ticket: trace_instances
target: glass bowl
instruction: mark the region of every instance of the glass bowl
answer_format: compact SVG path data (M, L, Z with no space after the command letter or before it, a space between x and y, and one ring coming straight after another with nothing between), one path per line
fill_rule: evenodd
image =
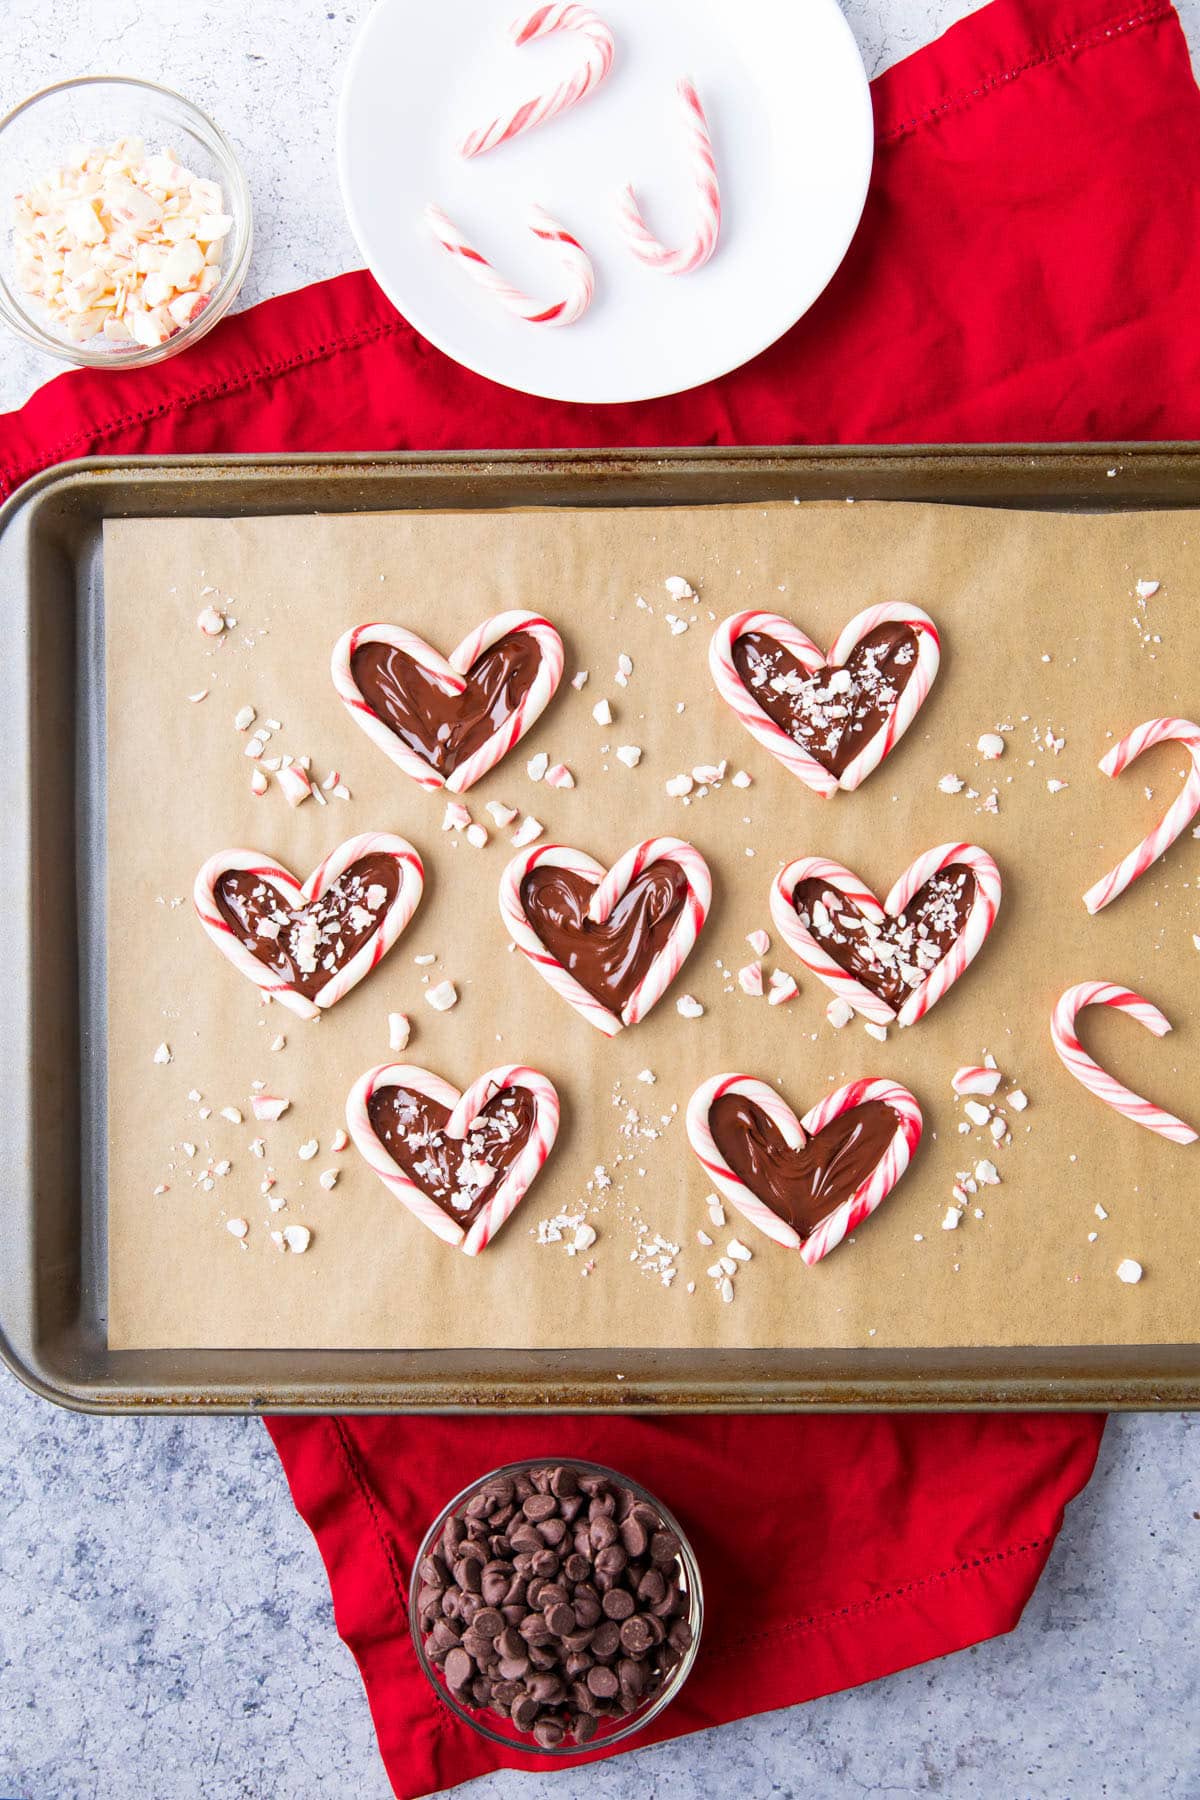
M673 1513L655 1496L630 1477L607 1466L569 1456L544 1456L510 1463L476 1478L446 1505L430 1527L413 1562L408 1601L411 1638L421 1668L441 1702L482 1737L505 1748L536 1758L567 1760L621 1743L645 1728L662 1713L680 1691L697 1656L703 1621L703 1595L699 1566L689 1539ZM680 1579L689 1601L686 1617L691 1630L691 1643L660 1689L637 1710L618 1719L601 1718L595 1735L583 1744L567 1741L553 1747L539 1745L531 1734L520 1732L500 1715L470 1709L459 1702L426 1654L419 1620L418 1593L422 1585L419 1572L425 1557L434 1549L448 1520L488 1481L561 1464L584 1474L603 1476L628 1489L657 1512L665 1527L679 1539Z
M157 84L119 76L95 76L61 82L37 92L0 119L0 320L33 347L77 366L128 369L165 360L204 335L231 307L241 287L249 262L252 237L251 201L246 181L230 142L211 119L183 97ZM19 191L65 161L76 145L107 146L125 137L142 137L148 154L169 149L195 175L218 182L233 225L224 242L219 281L199 314L158 345L112 345L96 339L80 345L68 340L37 299L24 295L17 278L10 202Z

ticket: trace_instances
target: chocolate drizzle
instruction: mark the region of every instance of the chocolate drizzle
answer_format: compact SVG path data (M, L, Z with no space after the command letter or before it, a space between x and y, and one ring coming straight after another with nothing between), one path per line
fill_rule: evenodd
M810 672L776 640L757 631L744 634L733 644L733 661L750 694L770 719L835 777L840 777L853 759L888 719L917 665L918 640L914 631L906 623L894 622L878 626L860 641L841 668Z
M590 921L586 914L597 884L580 874L548 863L532 869L521 882L520 898L531 926L547 949L593 997L618 1015L665 945L689 897L686 872L675 861L663 860L652 864L631 882L603 926Z
M975 900L976 884L974 872L964 865L950 864L919 888L900 917L875 925L853 903L823 880L812 878L797 883L792 902L802 925L841 968L898 1012L909 995L918 988L958 939Z
M275 886L250 870L227 870L214 885L214 898L219 915L254 958L312 1001L332 975L347 964L378 927L397 894L400 874L394 857L372 853L350 864L319 899L293 911L285 904Z
M478 1113L464 1139L447 1138L444 1131L451 1110L421 1093L402 1087L378 1088L367 1103L370 1122L379 1139L398 1165L446 1214L467 1229L473 1223L527 1143L535 1118L535 1101L526 1088L503 1089Z
M791 1149L768 1114L739 1094L723 1094L713 1103L708 1122L720 1155L743 1183L804 1239L866 1180L884 1154L897 1129L897 1114L883 1101L868 1101L841 1114L808 1140L799 1151Z
M398 648L378 641L359 644L351 658L351 673L366 703L409 748L445 778L487 742L516 710L536 679L542 655L536 639L528 631L514 631L503 637L476 659L467 673L465 691L459 695L448 694L419 662Z

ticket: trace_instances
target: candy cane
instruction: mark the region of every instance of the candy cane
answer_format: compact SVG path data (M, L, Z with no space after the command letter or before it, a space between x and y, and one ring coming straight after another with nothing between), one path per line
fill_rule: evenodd
M829 655L830 667L841 668L859 643L882 624L900 623L910 627L917 641L916 664L902 688L892 712L845 767L837 783L844 792L854 791L891 751L909 727L930 692L940 664L940 638L934 622L924 610L910 603L886 602L862 611L842 629Z
M517 1064L490 1069L462 1093L435 1073L415 1065L391 1064L369 1069L353 1086L347 1101L346 1118L351 1137L370 1168L402 1203L443 1242L460 1247L469 1256L479 1255L511 1215L546 1162L556 1138L560 1114L558 1094L552 1083L536 1070ZM533 1095L535 1116L529 1139L469 1228L452 1218L395 1162L378 1137L370 1118L370 1101L378 1091L387 1088L408 1087L447 1109L451 1113L445 1128L446 1136L464 1137L475 1117L498 1093L520 1087Z
M530 323L564 326L576 322L587 310L594 295L595 279L592 261L577 239L539 207L531 207L528 217L529 230L556 249L565 280L565 298L551 303L535 300L506 280L483 254L476 249L438 206L427 205L423 215L435 239L475 281L516 316Z
M710 1179L747 1220L784 1248L797 1249L806 1265L814 1266L878 1207L903 1175L923 1133L922 1113L914 1096L904 1086L882 1079L862 1079L846 1085L817 1103L800 1121L785 1100L767 1083L746 1075L726 1074L710 1078L695 1091L687 1108L686 1127L691 1145ZM879 1100L896 1116L896 1130L878 1163L855 1191L842 1202L804 1238L741 1180L721 1155L710 1126L711 1111L716 1100L729 1093L738 1094L770 1116L790 1150L798 1151L828 1123L855 1107Z
M608 871L588 853L554 843L529 849L511 860L502 874L498 896L501 916L514 943L556 993L609 1038L646 1015L678 973L703 926L711 900L711 876L706 862L692 846L674 838L659 838L634 846ZM596 892L589 904L589 915L602 923L636 875L658 860L673 860L683 868L688 882L688 897L668 940L618 1014L596 999L547 949L529 921L521 895L522 882L533 869L543 866L561 867L577 873L596 884Z
M677 84L677 93L683 110L697 210L696 221L691 239L677 249L669 249L650 230L641 211L632 185L627 185L621 194L619 218L628 248L640 263L662 274L677 275L692 272L707 263L716 248L721 224L721 198L711 138L703 106L692 82L686 78Z
M539 6L513 23L510 32L516 48L559 32L577 32L584 40L584 55L573 73L556 87L522 104L511 114L497 118L470 133L460 142L459 151L464 158L474 157L555 118L578 103L607 77L613 63L615 44L613 33L600 17L590 9L576 4L553 4Z
M233 849L217 852L204 863L194 881L193 902L203 928L233 966L260 988L303 1018L312 1019L336 1003L380 961L408 925L423 893L423 866L419 854L407 840L394 834L368 833L349 838L329 854L302 884L286 869L253 850ZM240 940L218 910L215 889L222 875L231 871L248 871L277 890L282 905L293 912L320 898L353 863L371 855L391 856L397 864L398 885L395 897L379 921L377 929L342 968L332 972L312 1001L258 959Z
M933 620L917 605L890 601L862 611L842 628L828 657L791 621L778 614L749 610L725 619L711 638L709 653L710 671L718 692L743 726L791 772L822 797L856 789L902 738L929 694L940 665L940 638ZM908 625L917 639L916 663L891 712L838 778L767 714L744 681L733 657L734 646L740 637L755 633L769 637L792 655L810 675L842 668L858 644L879 625L893 622Z
M813 857L794 860L775 877L770 894L770 912L780 934L804 964L860 1014L875 1023L908 1026L920 1019L964 973L982 946L997 916L1002 892L1001 876L993 859L977 845L954 843L940 846L917 857L895 883L882 906L860 878L834 861ZM838 964L813 934L800 922L793 899L800 882L811 879L827 882L836 893L853 903L874 925L900 918L914 894L941 870L952 865L967 867L975 877L975 894L959 936L922 982L908 994L898 1011Z
M836 861L817 857L796 859L779 872L772 884L769 899L770 913L781 936L806 967L863 1017L876 1024L890 1025L896 1018L895 1009L843 968L800 923L792 896L802 881L813 879L829 883L839 897L850 900L871 923L883 926L887 917L877 898L856 875Z
M1076 1015L1090 1005L1107 1005L1129 1014L1156 1037L1163 1037L1172 1027L1164 1015L1137 993L1108 982L1090 981L1069 988L1056 1003L1050 1023L1053 1047L1069 1073L1100 1100L1131 1120L1178 1144L1194 1142L1198 1133L1183 1121L1133 1092L1100 1067L1083 1049L1075 1030Z
M408 775L427 791L442 788L461 794L488 772L531 728L555 694L563 673L563 646L558 631L541 615L525 610L510 610L489 618L467 635L446 659L415 634L400 626L378 623L363 624L343 634L332 652L331 673L334 687L356 724ZM474 663L500 639L517 632L527 633L537 644L541 658L537 674L515 710L490 738L445 778L414 752L368 704L353 675L353 655L363 644L380 643L394 647L421 665L448 695L462 694L467 687L466 677Z
M921 985L909 994L896 1017L901 1028L917 1022L965 972L983 945L996 919L1002 896L1002 881L996 864L989 854L973 844L954 843L943 845L917 858L897 881L884 902L885 911L895 919L901 916L915 893L945 867L956 865L970 869L975 878L975 894L959 937Z
M1193 763L1183 789L1156 827L1122 861L1082 896L1088 912L1094 916L1141 876L1159 856L1163 854L1200 812L1200 727L1180 718L1159 718L1138 726L1109 750L1098 765L1103 774L1114 779L1144 751L1166 741L1180 741L1186 746Z

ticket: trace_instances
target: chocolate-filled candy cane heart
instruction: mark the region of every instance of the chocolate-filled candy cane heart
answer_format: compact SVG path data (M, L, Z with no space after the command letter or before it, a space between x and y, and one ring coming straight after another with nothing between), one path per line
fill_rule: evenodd
M928 696L939 667L941 645L935 624L921 608L903 603L884 603L861 612L842 629L828 657L792 622L776 614L747 610L724 621L710 640L709 667L717 690L752 736L811 789L823 797L856 789L898 743Z
M365 833L342 842L301 884L288 870L256 850L231 849L214 853L199 870L194 886L194 903L201 924L223 955L258 987L302 1017L312 1019L337 1002L381 960L409 923L423 892L423 867L419 854L406 839L392 834Z
M608 871L587 853L564 845L541 845L514 858L503 872L499 894L500 913L514 942L551 987L608 1037L644 1018L672 982L695 944L711 903L711 875L704 859L691 845L672 837L650 839L629 849Z
M489 771L526 735L555 694L563 672L563 646L557 630L544 617L530 611L512 610L490 617L463 639L447 659L407 628L385 623L363 624L345 633L334 647L330 669L335 689L355 722L402 770L426 789L463 793Z
M967 970L993 926L1001 901L1001 878L994 860L978 846L952 842L919 855L895 883L882 906L860 878L837 862L813 856L789 863L773 882L769 903L775 924L791 949L832 991L874 1024L909 1026L921 1018Z
M1076 1031L1076 1016L1089 1005L1104 1005L1126 1013L1158 1038L1171 1031L1170 1023L1158 1009L1135 992L1107 982L1093 981L1074 985L1059 998L1051 1017L1051 1037L1054 1049L1069 1073L1097 1098L1127 1118L1173 1142L1184 1145L1195 1141L1198 1133L1184 1121L1128 1089L1083 1050Z
M394 1063L370 1069L356 1083L347 1100L346 1121L357 1150L390 1191L438 1238L472 1256L481 1252L509 1218L545 1164L556 1139L560 1113L557 1091L545 1075L522 1065L506 1065L489 1070L462 1092L438 1075L417 1065Z
M906 1088L885 1079L853 1081L820 1101L800 1120L777 1091L759 1078L726 1073L709 1079L696 1090L688 1105L686 1121L690 1144L712 1182L750 1223L785 1248L799 1250L802 1260L810 1266L821 1260L880 1205L903 1175L923 1133L920 1105Z

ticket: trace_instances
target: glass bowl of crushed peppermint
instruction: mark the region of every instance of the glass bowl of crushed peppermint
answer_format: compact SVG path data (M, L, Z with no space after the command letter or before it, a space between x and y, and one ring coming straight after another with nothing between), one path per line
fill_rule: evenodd
M635 1481L601 1465L574 1460L511 1463L474 1482L451 1501L429 1529L414 1564L409 1600L410 1629L421 1666L440 1698L458 1717L491 1741L533 1756L568 1757L624 1741L654 1720L678 1693L697 1655L703 1616L701 1577L695 1555L679 1524L664 1505Z
M126 367L161 361L201 336L229 310L241 286L249 261L252 232L249 191L234 152L221 130L188 100L156 84L116 76L83 78L53 85L30 97L0 121L0 191L7 199L8 220L0 238L0 316L23 340L54 356L85 367Z

